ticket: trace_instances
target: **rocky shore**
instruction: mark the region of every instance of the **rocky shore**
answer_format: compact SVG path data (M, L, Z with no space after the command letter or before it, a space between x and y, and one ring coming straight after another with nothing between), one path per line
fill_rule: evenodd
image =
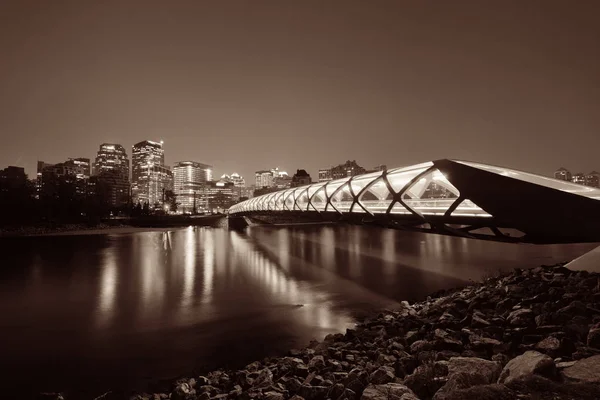
M465 288L436 294L424 301L411 305L405 302L397 310L385 311L373 318L364 321L344 334L329 335L321 342L312 342L309 347L299 350L291 350L286 357L271 358L251 363L241 370L231 371L217 370L205 375L176 381L170 393L139 394L130 398L137 400L160 399L183 400L288 400L373 400L544 399L600 399L600 274L572 271L561 265L521 270Z

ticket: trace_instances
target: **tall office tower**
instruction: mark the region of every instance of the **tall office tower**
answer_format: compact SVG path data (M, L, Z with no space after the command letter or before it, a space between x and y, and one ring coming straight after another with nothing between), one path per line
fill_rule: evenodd
M164 157L163 142L156 142L147 140L135 144L132 149L132 197L134 203L148 203L151 208L164 205L164 192L173 188L173 176L170 168L164 165Z
M196 212L205 206L201 201L204 186L211 181L213 166L191 161L181 161L175 163L173 167L173 173L174 183L173 188L178 201L180 210L186 212Z
M572 175L570 171L566 169L561 167L554 173L554 178L557 179L567 181L571 181L572 179Z
M103 184L106 189L109 203L114 207L122 207L129 203L130 186L129 179L129 160L127 156L125 148L119 144L115 144L103 143L100 147L97 153L93 168L95 179L98 183Z

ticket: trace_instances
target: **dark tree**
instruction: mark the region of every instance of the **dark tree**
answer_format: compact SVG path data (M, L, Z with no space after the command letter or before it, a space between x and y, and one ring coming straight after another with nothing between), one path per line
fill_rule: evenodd
M172 212L178 211L177 210L179 203L177 203L177 197L174 192L170 190L166 190L165 193L165 204L169 206L169 210Z

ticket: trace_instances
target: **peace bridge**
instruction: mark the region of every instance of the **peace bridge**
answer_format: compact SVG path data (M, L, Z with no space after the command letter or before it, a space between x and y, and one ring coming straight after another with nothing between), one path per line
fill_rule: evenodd
M229 210L229 226L243 226L247 224L288 224L302 222L330 222L375 225L404 230L417 231L488 240L542 244L561 243L600 242L600 190L512 169L465 161L443 159L420 164L360 175L288 189L256 197L232 206Z

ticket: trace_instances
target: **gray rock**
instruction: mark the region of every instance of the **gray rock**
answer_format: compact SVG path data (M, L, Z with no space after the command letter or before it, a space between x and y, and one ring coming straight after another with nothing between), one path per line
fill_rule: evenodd
M536 351L528 351L523 354L509 361L504 368L497 382L507 384L519 377L531 374L537 374L545 377L552 378L556 376L556 367L552 358Z
M273 375L270 369L266 368L265 368L260 371L258 376L254 379L253 386L253 387L257 388L268 387L272 385L273 383Z
M587 345L590 347L597 348L595 349L600 349L600 322L591 327L591 328L588 334L587 339Z
M369 385L362 393L361 400L418 400L418 399L411 389L404 385L396 383L389 383L384 385Z
M187 383L182 383L178 385L177 385L171 394L171 399L174 400L187 400L189 396L190 397L194 395L195 395L195 390L191 388L191 386Z
M560 348L560 340L554 337L550 336L537 343L535 347L536 349L548 354L555 354Z
M444 386L437 391L433 397L433 400L437 400L442 399L449 393L453 392L457 390L466 389L474 386L481 385L489 384L485 376L481 374L476 371L471 371L469 372L461 372L455 373L449 376L447 381Z
M405 377L403 383L411 389L415 394L421 398L430 398L445 384L445 377L448 373L448 362L443 361L432 363L428 363L420 365L415 369L411 375Z
M388 366L384 366L379 368L370 374L369 378L369 382L373 384L383 384L391 382L394 380L395 376L394 368Z
M595 383L600 383L600 355L596 355L591 357L579 360L573 365L562 370L562 374L567 380L580 382Z
M489 385L479 385L470 387L470 388L448 392L438 392L434 397L435 400L480 400L484 399L503 400L513 400L518 399L517 394L505 386L498 384L493 384Z
M325 399L330 388L323 386L318 386L302 385L298 391L298 394L307 400L316 400Z
M453 357L448 361L448 375L449 377L455 374L462 373L469 373L476 372L482 375L486 383L490 384L496 382L500 374L502 369L499 363L479 358Z
M263 399L266 400L284 400L284 395L281 393L274 391L268 391L264 393L263 394Z
M508 314L507 320L511 325L516 326L527 326L531 325L535 323L535 319L534 312L530 309L518 309Z
M325 367L325 361L323 356L319 355L316 356L315 356L309 361L308 365L309 369L321 369Z
M433 345L429 342L424 340L418 340L414 342L413 342L410 347L411 353L416 354L420 352L425 351L431 350L433 349Z

